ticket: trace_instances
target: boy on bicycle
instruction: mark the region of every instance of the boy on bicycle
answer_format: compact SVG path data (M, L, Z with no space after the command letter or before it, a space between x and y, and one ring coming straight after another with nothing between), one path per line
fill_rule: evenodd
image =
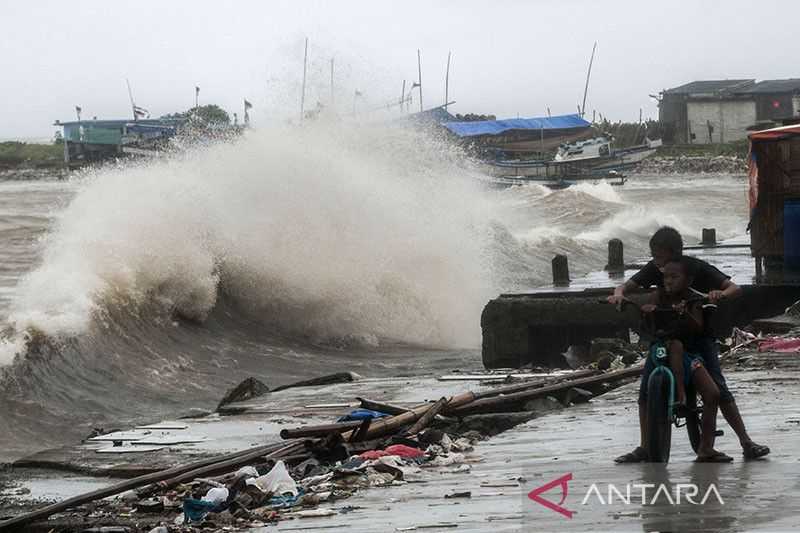
M678 404L686 408L686 386L692 382L703 400L702 435L697 451L697 462L732 462L732 457L713 449L717 412L719 404L720 392L714 380L705 367L705 362L701 354L704 329L702 302L704 298L690 288L694 275L694 265L687 257L669 260L663 267L663 286L652 293L649 303L642 306L641 310L654 326L660 337L664 339L669 356L669 363L675 377Z
M680 233L673 228L664 226L656 231L650 241L651 254L653 258L645 267L616 289L613 295L609 297L609 302L617 304L623 301L625 293L638 287L648 288L652 286L662 287L664 283L662 270L669 260L683 256L683 242ZM752 459L764 456L771 452L767 446L755 443L748 434L735 401L721 372L717 347L712 334L707 332L702 339L702 355L705 361L705 367L714 380L720 392L720 410L728 423L738 436L745 458ZM715 303L723 299L737 298L741 293L741 289L727 276L711 265L701 260L689 257L688 260L694 264L694 276L691 282L691 288L707 294L710 302ZM619 463L648 461L648 457L644 448L646 433L646 382L654 365L648 360L643 371L639 397L640 446L628 453L618 457L615 461Z

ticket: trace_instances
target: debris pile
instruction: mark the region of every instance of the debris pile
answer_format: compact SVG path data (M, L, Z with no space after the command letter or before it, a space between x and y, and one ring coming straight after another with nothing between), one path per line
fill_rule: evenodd
M590 369L498 386L477 392L470 391L411 407L402 407L360 397L360 407L331 423L282 429L283 442L268 444L143 475L0 522L1 531L27 526L56 531L114 527L116 531L145 532L219 530L243 530L284 520L331 516L355 510L341 501L366 488L396 485L423 481L429 468L445 467L452 472L469 471L471 462L481 460L470 453L475 441L532 418L537 401L553 401L565 404L586 400L640 374L640 366L604 373ZM251 391L268 394L249 381L244 397L251 397Z

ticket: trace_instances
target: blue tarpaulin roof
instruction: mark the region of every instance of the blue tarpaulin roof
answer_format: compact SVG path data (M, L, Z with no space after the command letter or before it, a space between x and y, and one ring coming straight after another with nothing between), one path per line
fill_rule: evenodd
M483 135L496 135L513 130L542 130L586 128L592 125L577 114L557 116L520 119L509 119L489 121L455 122L447 122L442 125L459 137L467 137Z

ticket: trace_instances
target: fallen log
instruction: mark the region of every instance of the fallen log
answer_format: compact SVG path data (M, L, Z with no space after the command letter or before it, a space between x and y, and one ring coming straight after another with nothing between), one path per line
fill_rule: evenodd
M642 365L635 366L616 371L578 379L570 380L547 386L525 390L508 394L479 399L457 407L446 406L445 413L457 416L462 416L478 412L500 412L508 409L509 405L518 404L564 391L574 387L582 387L629 378L640 375L642 371Z
M273 454L280 451L293 449L298 443L287 445L283 443L278 443L258 447L175 467L158 472L137 477L100 489L64 500L18 516L4 521L0 522L0 530L12 530L70 508L135 489L190 473L202 472L193 476L199 477L209 472L215 472L222 464L229 464L242 465L260 456Z
M282 439L289 439L309 437L314 437L326 435L333 433L342 433L346 431L360 427L362 423L362 420L351 421L327 424L315 425L300 427L292 429L284 429L279 432Z
M443 397L442 397L429 408L406 432L409 435L415 435L428 426L434 418L448 403L448 399Z

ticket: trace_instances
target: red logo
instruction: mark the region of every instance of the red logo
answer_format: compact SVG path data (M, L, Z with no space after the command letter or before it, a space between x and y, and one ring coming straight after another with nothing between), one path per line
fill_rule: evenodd
M568 518L572 518L573 512L562 507L568 495L568 481L572 480L572 472L565 475L535 489L528 493L528 497L532 500L546 507L563 515ZM560 503L556 504L549 500L542 498L541 494L557 486L561 486L561 498Z

